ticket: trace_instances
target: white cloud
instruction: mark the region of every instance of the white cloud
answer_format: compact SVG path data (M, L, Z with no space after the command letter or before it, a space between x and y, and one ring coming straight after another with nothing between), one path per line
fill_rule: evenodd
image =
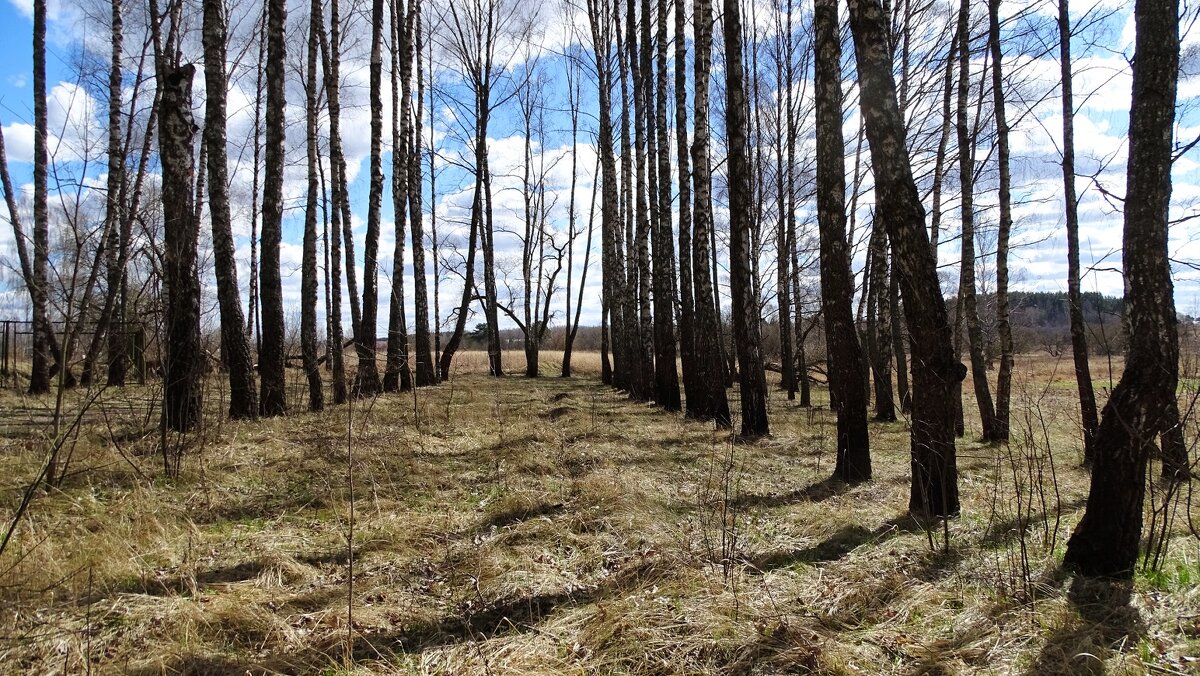
M34 126L18 122L4 127L3 131L8 162L32 162L34 141Z
M9 0L10 4L24 17L31 20L33 16L33 0Z

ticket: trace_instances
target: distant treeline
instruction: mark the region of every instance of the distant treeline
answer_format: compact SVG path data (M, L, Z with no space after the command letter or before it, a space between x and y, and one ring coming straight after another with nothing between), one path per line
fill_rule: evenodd
M1040 351L1044 350L1070 352L1070 331L1066 292L1011 292L1009 296L1016 352ZM1087 324L1090 348L1097 354L1117 353L1123 351L1125 344L1123 322L1124 298L1107 296L1097 292L1084 292L1082 296L1084 318ZM994 294L980 294L978 298L981 319L989 354L996 354ZM599 351L600 332L598 327L580 326L575 348L582 351ZM778 359L777 325L772 318L764 321L764 352L769 358ZM551 325L542 347L552 350L563 349L563 327ZM477 350L486 346L486 336L482 324L465 335L464 344ZM502 343L509 349L520 349L522 334L517 328L500 331ZM808 335L809 349L813 354L823 354L823 328L818 325ZM1181 313L1177 316L1182 326L1197 323L1195 317ZM956 300L952 297L946 300L952 319L955 311Z
M1053 352L1060 350L1068 354L1070 350L1070 329L1067 296L1065 292L1010 292L1010 301L1014 343L1017 352L1045 350ZM1093 354L1108 354L1122 352L1125 348L1126 339L1124 323L1124 298L1110 297L1097 292L1084 292L1082 296L1082 311L1087 325L1089 346ZM979 299L981 320L984 324L985 337L989 346L995 343L995 322L986 320L994 317L995 296L980 294ZM1181 327L1197 323L1194 317L1179 312L1178 317ZM953 318L954 299L949 299L948 303Z
M1017 352L1042 350L1070 352L1070 328L1069 305L1066 292L1012 292L1010 298L1014 342ZM1084 292L1082 296L1082 312L1086 323L1090 350L1095 354L1107 354L1123 351L1125 343L1125 331L1123 326L1124 298L1111 297L1095 292ZM988 345L993 344L994 322L984 322ZM980 304L990 308L995 302L994 295L980 295ZM986 314L981 311L981 316L995 317L990 310Z

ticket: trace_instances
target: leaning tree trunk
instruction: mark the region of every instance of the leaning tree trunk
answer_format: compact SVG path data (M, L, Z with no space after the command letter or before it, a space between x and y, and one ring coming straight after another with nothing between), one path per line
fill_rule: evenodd
M915 185L907 151L904 122L899 112L889 50L888 13L880 0L850 0L849 7L861 91L862 113L875 176L877 207L888 214L887 223L901 286L912 344L914 398L911 433L912 477L910 511L945 517L959 512L954 433L954 387L965 375L965 368L954 359L950 328L936 272L936 265L925 226L925 214Z
M959 283L954 308L953 331L953 343L954 357L957 362L962 359L964 317L963 308L964 303L963 294L965 286L962 278L965 268L960 265ZM955 385L956 389L954 398L955 412L955 431L956 437L963 437L965 433L965 420L962 397L962 382ZM955 34L955 40L950 54L947 58L948 67L957 61L954 55L967 48L969 37L964 37L962 33L962 25L958 24ZM955 111L964 109L965 104L960 104ZM967 77L959 70L960 78ZM955 130L957 135L958 126L956 125Z
M107 282L111 285L101 316L107 327L120 326L120 331L106 330L105 335L94 336L91 351L97 360L101 339L108 339L107 386L124 386L128 365L128 352L135 332L129 331L127 320L127 269L134 223L140 208L140 202L154 139L154 134L143 134L137 166L132 183L124 176L120 184L118 200L121 206L121 218L114 249L106 249ZM148 129L156 128L161 94L156 88L146 123ZM126 144L120 154L128 158L135 116L130 114L125 132ZM129 103L131 112L137 104L137 86ZM139 63L139 79L143 71L143 63ZM145 373L138 373L143 379Z
M714 420L718 426L727 427L732 424L725 384L725 370L722 360L720 328L716 312L712 274L710 264L713 233L713 217L711 197L712 184L710 159L709 92L712 40L712 0L695 0L694 117L694 140L692 148L692 161L694 168L692 276L695 283L695 348L697 396L696 418Z
M267 0L266 134L260 279L262 318L262 345L259 355L259 366L261 381L260 411L265 417L286 414L285 349L285 328L280 269L280 248L282 233L285 124L284 66L286 54L285 41L286 7L284 0Z
M1169 412L1177 387L1179 349L1171 272L1168 257L1168 216L1171 193L1172 140L1179 61L1178 0L1137 0L1134 11L1136 30L1123 239L1123 269L1127 285L1126 304L1130 328L1126 367L1104 410L1096 442L1090 489L1084 515L1068 542L1064 565L1083 575L1131 579L1142 533L1143 507L1148 460L1157 436L1171 425Z
M123 90L123 16L121 0L114 0L111 4L111 49L108 96L108 171L106 191L104 256L107 289L105 303L97 322L91 343L85 357L82 378L83 386L90 386L95 378L94 370L102 341L108 338L109 345L121 343L126 339L123 325L116 331L112 331L112 311L116 307L121 287L122 269L118 267L121 250L119 223L123 222L123 214L121 189L126 180L125 171L126 155L122 141L121 125ZM113 341L114 334L120 337Z
M932 180L931 197L930 232L931 246L935 260L937 259L942 213L942 197L946 171L947 149L950 136L952 115L951 110L952 93L954 81L955 63L954 57L958 40L957 31L952 38L945 61L944 72L942 79L942 93L940 117L941 123L938 135L938 143L935 156Z
M243 330L245 319L241 309L228 189L228 173L226 127L226 63L227 27L223 0L205 0L203 11L203 44L205 53L206 115L204 134L207 151L208 189L215 273L220 311L221 345L230 385L229 416L234 419L254 419L258 413L257 389L255 384L253 360L247 335Z
M162 92L158 134L162 173L162 194L164 221L164 259L163 280L167 297L164 402L165 425L175 431L190 431L198 422L202 411L201 388L204 355L200 340L200 287L197 269L197 222L194 215L193 186L194 171L193 142L195 127L191 112L191 86L196 67L188 64L175 68L159 66L159 75Z
M329 141L333 210L336 222L341 223L340 240L344 245L347 291L350 303L352 336L357 337L361 318L361 309L356 278L356 263L347 180L347 173L340 128L340 61L341 29L339 0L330 0L330 20L329 43L324 52L323 65L329 116ZM343 385L335 385L334 397L337 402L337 388L346 389Z
M565 343L561 377L571 377L571 352L578 333L588 270L590 266L596 209L597 186L594 181L588 214L588 221L583 268L578 288L573 320L569 314L566 318L569 324ZM599 156L592 176L599 174ZM604 336L604 331L602 327L602 340Z
M566 379L572 375L572 355L581 313L587 270L590 258L597 188L599 163L594 170L591 206L588 212L588 238L582 278L578 287L579 298L572 316L572 296L574 276L574 250L578 233L577 224L578 144L581 90L580 86L581 70L577 62L573 61L568 64L567 78L568 111L571 121L571 176L568 203L567 283L565 297L565 310L564 345L560 376Z
M960 306L958 311L966 326L973 388L980 415L983 439L990 442L997 438L995 411L988 380L986 363L983 353L983 334L978 314L975 277L974 206L974 150L968 123L968 102L970 51L969 46L969 22L970 0L960 0L958 31L963 38L958 53L959 71L957 109L957 131L959 150L959 158L961 221Z
M21 221L11 177L9 171L3 135L0 131L0 183L2 183L6 204L13 229L14 241L21 267L22 278L32 298L36 295L34 278L28 250L25 245L26 237ZM50 352L54 353L56 349L51 341Z
M495 273L495 231L493 214L490 165L488 151L487 132L489 111L488 107L489 95L485 93L481 98L478 111L481 116L476 139L476 164L477 176L483 185L482 199L481 240L484 267L483 271L484 283L484 309L487 326L489 365L489 373L496 378L504 375L502 343L499 332L498 309L499 301L497 283Z
M755 208L751 191L751 172L748 142L748 105L745 92L742 59L741 25L739 0L724 0L724 39L726 62L726 116L730 193L730 258L732 303L731 320L738 359L741 407L741 436L752 438L769 434L769 426L766 407L767 390L759 327L760 315L752 277L751 210Z
M837 0L814 0L814 72L816 135L816 194L820 249L821 296L829 357L828 372L831 406L837 413L837 449L834 476L850 484L871 479L866 393L862 385L867 368L858 338L853 311L854 279L851 267L850 249L846 235L845 186L845 147L842 135L843 97L841 86L841 34L839 29Z
M344 345L342 321L342 213L340 201L343 188L337 167L341 157L339 116L335 114L335 103L338 98L336 81L335 54L339 48L337 38L339 32L335 24L327 41L323 25L323 17L319 13L316 19L320 28L319 37L323 55L322 62L323 75L329 111L329 128L331 203L329 231L329 275L330 283L328 304L330 309L328 318L330 342L329 350L332 375L332 397L334 405L345 403L347 398L347 385L344 361ZM339 20L338 0L331 0L331 24Z
M1099 421L1093 385L1090 373L1086 327L1082 308L1078 205L1075 183L1074 140L1074 111L1070 41L1071 33L1068 0L1059 0L1058 17L1062 87L1063 153L1062 164L1066 231L1068 254L1068 298L1073 361L1080 408L1084 450L1084 465L1090 465L1093 460Z
M475 183L464 275L464 283L460 303L457 309L455 324L439 359L439 369L441 380L447 380L450 376L450 369L454 355L459 348L464 332L469 308L473 298L475 257L478 246L479 221L482 211L480 205L482 198L482 185L479 180Z

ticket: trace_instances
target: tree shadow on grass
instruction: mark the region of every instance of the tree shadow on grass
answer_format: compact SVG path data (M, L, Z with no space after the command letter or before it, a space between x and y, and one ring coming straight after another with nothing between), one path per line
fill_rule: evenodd
M833 478L827 478L790 492L773 494L744 494L732 501L732 507L743 508L751 507L762 508L772 508L807 502L816 503L829 499L847 491L851 487L843 481Z
M1146 627L1136 608L1131 605L1133 583L1129 581L1075 577L1069 590L1070 612L1064 623L1048 637L1032 666L1027 670L1027 674L1102 674L1106 672L1105 660L1116 650L1135 648Z
M763 572L791 566L800 563L812 564L833 561L843 558L855 549L868 543L881 541L905 533L923 532L924 528L921 521L905 512L872 530L856 525L844 526L816 545L788 551L778 551L750 557L749 562L754 569Z
M395 633L361 634L355 638L353 653L355 661L377 659L390 653L413 653L472 640L485 640L502 635L529 632L535 625L559 609L589 603L596 591L581 590L576 592L565 591L517 597L490 604L482 608L407 624L401 631Z
M655 558L647 558L618 570L600 584L592 587L535 594L499 600L477 607L431 619L410 623L398 632L364 633L354 638L353 655L355 660L374 660L401 653L412 653L469 641L480 641L504 635L532 631L543 620L561 609L575 607L611 597L642 584L662 573Z
M1007 545L1019 540L1020 531L1022 527L1033 533L1048 519L1054 521L1055 515L1039 512L1028 515L1023 518L1011 517L1000 519L990 522L984 534L981 538L978 546L985 549L993 549ZM1080 496L1062 504L1059 509L1060 514L1065 517L1083 506L1086 502L1086 496Z
M307 486L296 482L285 489L269 488L252 493L237 496L216 504L202 506L190 515L195 524L201 526L212 526L220 524L240 524L258 521L264 521L281 516L325 509L332 505L329 496L321 493L317 485Z
M261 673L266 672L287 673L289 665L279 665L251 664L237 661L233 658L221 655L184 654L165 657L157 662L136 667L126 667L125 673L135 676L150 676L184 674L191 676L239 676L249 673Z
M182 596L189 596L213 585L237 583L256 578L267 569L267 564L259 558L234 564L212 568L197 572L193 575L182 574L158 577L158 576L126 580L115 585L109 589L82 596L77 602L91 604L118 594L142 594L159 597Z
M649 581L666 572L655 558L645 558L617 570L600 585L581 589L570 589L503 599L459 612L408 623L398 631L358 630L353 639L351 657L356 664L369 663L392 664L396 656L423 651L470 641L482 641L504 635L533 631L539 623L561 609L574 607L611 597ZM345 634L341 630L296 651L261 653L251 661L224 655L189 653L167 656L148 664L124 668L125 673L144 675L165 674L241 675L248 673L318 673L336 666L342 659ZM312 598L302 595L284 604L297 610L315 606L328 607L329 601L345 592L340 589L325 590Z
M118 594L142 594L159 597L185 596L194 597L215 586L236 584L253 580L282 564L279 560L261 557L230 564L203 569L190 574L184 573L128 579L104 590L81 596L77 602L91 604ZM330 551L307 551L294 554L294 558L297 563L317 568L325 566L343 566L348 563L349 554L344 548ZM355 555L359 556L384 549L384 541L369 541L355 546ZM281 568L286 585L297 579L287 568Z
M489 516L476 528L474 532L484 532L494 528L502 528L515 525L522 522L542 517L550 517L565 512L566 506L563 502L550 503L545 501L534 504L518 505L498 512Z

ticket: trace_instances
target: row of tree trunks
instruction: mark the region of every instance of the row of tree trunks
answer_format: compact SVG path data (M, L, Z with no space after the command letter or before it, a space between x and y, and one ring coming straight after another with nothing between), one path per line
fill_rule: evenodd
M962 234L961 241L960 295L962 302L956 311L963 317L966 328L973 388L983 430L983 440L990 441L997 439L996 415L988 380L981 325L978 314L975 276L974 187L975 170L974 141L969 124L968 101L970 82L970 56L969 37L970 0L960 0L957 32L963 37L958 54L959 71L958 86L957 131L959 150L960 204Z
M619 313L616 309L624 274L618 269L616 230L619 226L619 209L617 193L617 177L611 109L612 71L612 18L608 3L601 0L587 0L588 25L592 41L599 102L598 146L601 175L601 261L602 281L601 304L601 376L604 383L617 387L621 378L620 358L621 330ZM611 349L612 362L608 361Z
M864 273L865 355L853 317L851 251L860 174L857 162L847 235L841 53L837 0L814 0L816 181L823 315L830 360L830 401L838 416L836 478L853 483L872 477L866 419L872 373L878 420L895 420L895 401L908 408L905 325L912 350L911 511L945 518L959 512L954 435L962 429L963 327L985 441L1009 438L1013 350L1007 293L1012 191L999 0L987 3L989 71L982 72L973 128L970 122L970 2L961 0L943 82L942 126L934 165L931 230L914 180L905 131L912 3L902 0L894 15L882 0L849 0L864 135L870 146L876 209ZM764 176L764 113L757 78L757 27L743 31L740 0L723 0L724 88L730 233L731 339L722 345L713 200L710 113L713 14L711 0L695 0L694 143L688 144L685 21L683 5L676 5L675 98L680 209L678 281L672 232L666 0L588 1L600 92L599 180L603 250L602 360L605 381L672 412L682 407L676 359L675 300L680 299L680 333L688 416L732 428L726 379L738 375L742 439L768 435L767 392L761 337ZM283 305L280 272L284 154L284 81L286 4L267 0L264 13L265 151L261 261L255 255L251 303L261 302L261 399L257 399L251 354L238 294L226 148L227 18L220 0L202 3L207 122L196 162L191 88L196 67L179 63L183 5L173 2L164 17L150 0L156 96L136 178L127 171L135 107L122 133L122 7L113 0L108 118L109 171L104 226L80 295L76 287L83 263L74 261L61 338L50 329L48 163L45 64L46 2L34 0L35 123L33 237L25 238L0 133L0 174L33 315L34 352L31 393L71 385L71 357L103 266L108 288L97 331L83 361L88 383L104 336L110 341L109 382L124 381L123 332L130 235L152 137L159 143L164 228L161 273L165 298L163 428L186 433L200 422L205 355L200 338L199 231L208 194L221 325L221 358L229 370L231 418L285 414ZM341 257L344 253L358 366L353 392L362 397L437 382L429 336L422 211L423 80L420 3L372 3L370 189L361 302L357 295L345 160L341 153L338 110L339 8L333 1L331 36L325 34L322 3L312 0L305 62L307 186L302 258L300 339L311 410L324 406L316 318L318 218L326 220L326 308L335 402L347 398L341 334ZM1149 461L1161 441L1164 476L1182 479L1187 461L1176 395L1179 349L1167 244L1179 47L1178 0L1137 0L1123 260L1130 346L1125 370L1097 428L1079 297L1078 218L1074 179L1069 11L1059 2L1063 86L1064 158L1072 331L1087 461L1094 465L1086 512L1068 543L1065 565L1083 574L1130 577L1137 558ZM577 189L572 179L567 243L557 242L549 227L545 153L535 154L534 130L546 134L532 65L519 91L503 92L493 51L510 9L493 0L449 6L447 50L456 52L472 88L474 185L462 302L439 368L445 378L473 303L482 302L491 375L504 375L497 313L502 310L525 331L526 375L538 376L539 346L549 323L556 278L567 258L567 322L571 321ZM796 228L794 67L790 0L786 43L776 64L777 93L776 272L784 386L808 405L805 321ZM510 94L521 100L525 135L524 320L499 302L488 132L491 116ZM974 201L977 148L987 77L991 82L998 168L997 325L1001 354L995 404L991 399L977 299ZM391 27L392 195L396 229L386 363L381 384L376 364L377 274L383 190L382 94L385 11ZM953 331L937 279L937 243L953 93L961 195L960 289ZM412 235L417 321L415 370L410 362L404 299L404 247ZM319 67L329 105L331 172L328 192L318 149L320 104ZM618 179L612 100L613 76L621 79L621 175ZM570 351L578 329L587 265L585 260L561 374L570 376ZM579 89L572 90L572 146L577 147ZM473 279L477 249L483 253L483 295ZM412 106L414 69L418 87L416 112ZM893 357L899 393L892 392Z

